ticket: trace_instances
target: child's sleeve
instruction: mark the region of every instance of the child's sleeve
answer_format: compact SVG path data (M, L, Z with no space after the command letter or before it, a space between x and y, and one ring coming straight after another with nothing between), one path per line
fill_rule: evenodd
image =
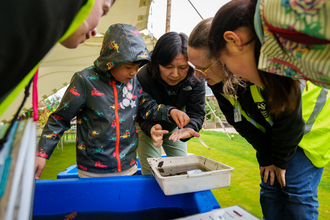
M157 124L157 122L155 121L144 120L140 115L138 115L136 121L139 124L140 128L147 136L151 137L151 134L150 133L153 126Z
M157 103L148 93L144 92L140 84L138 82L138 88L139 86L141 92L139 94L139 101L138 112L141 117L146 120L167 121L172 123L174 122L170 116L170 110L175 108L174 107Z
M44 158L49 159L57 144L66 130L70 129L70 123L71 119L77 115L80 109L84 108L86 97L85 84L80 74L76 73L73 77L71 82L64 95L57 109L52 113L50 115L41 135L38 145L38 150L37 155Z

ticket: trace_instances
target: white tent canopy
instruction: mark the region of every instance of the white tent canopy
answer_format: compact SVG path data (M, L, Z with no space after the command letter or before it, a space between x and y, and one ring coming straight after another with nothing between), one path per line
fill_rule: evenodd
M46 55L40 64L38 80L38 96L40 101L55 93L60 89L69 83L74 73L92 65L94 61L99 55L99 53L103 39L103 35L110 25L117 23L122 23L134 25L139 31L147 29L149 12L151 0L119 0L111 7L107 16L102 17L97 27L98 35L88 40L75 49L68 49L59 44L55 45L51 51ZM10 121L18 109L24 97L24 91L22 91L7 110L0 116L0 121ZM32 96L31 94L25 103L22 112L32 108ZM151 49L153 44L151 36L144 36L145 41L149 49Z

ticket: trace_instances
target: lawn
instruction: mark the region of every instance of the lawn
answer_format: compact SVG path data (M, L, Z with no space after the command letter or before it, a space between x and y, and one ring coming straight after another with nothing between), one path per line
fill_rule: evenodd
M205 148L197 139L191 139L188 143L188 152L197 155L201 155L233 167L235 167L231 175L231 183L229 187L211 190L221 206L226 207L236 205L240 205L252 214L259 218L263 217L262 216L259 200L259 185L260 179L258 165L255 155L255 150L239 135L235 134L232 141L223 133L214 131L205 131L201 133L201 137L204 141L212 150ZM75 164L75 149L74 136L71 140L65 141L64 150L55 149L42 174L40 179L56 179L58 173L63 171L68 167ZM324 170L319 189L319 201L320 205L319 210L320 214L318 219L322 220L326 220L330 219L330 173L329 169L330 165L327 165Z

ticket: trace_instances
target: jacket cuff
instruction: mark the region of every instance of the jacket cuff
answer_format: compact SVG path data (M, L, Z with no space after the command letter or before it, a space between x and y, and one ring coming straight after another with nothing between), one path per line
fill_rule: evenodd
M174 123L175 123L175 122L170 115L170 112L174 109L178 109L174 107L170 107L168 110L167 117L169 122Z
M266 157L261 155L257 150L256 155L257 159L260 166L263 167L265 166L269 166L273 164L270 158L266 156Z

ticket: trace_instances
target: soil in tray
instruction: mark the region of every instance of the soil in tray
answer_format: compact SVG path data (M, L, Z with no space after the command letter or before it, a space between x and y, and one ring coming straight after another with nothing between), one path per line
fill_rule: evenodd
M204 172L213 171L209 169L200 164L196 163L197 164L187 164L175 166L170 166L158 167L158 172L159 172L161 176L165 177L181 175L186 175L188 171L194 170L198 170L198 169Z

